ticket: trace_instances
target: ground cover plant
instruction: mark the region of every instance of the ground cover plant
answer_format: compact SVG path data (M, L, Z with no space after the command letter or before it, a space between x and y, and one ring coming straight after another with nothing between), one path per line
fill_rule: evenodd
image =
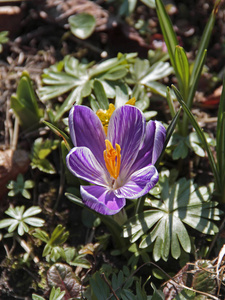
M7 20L13 15L21 18L21 28L7 27L7 23L1 24L0 41L2 81L1 133L0 168L0 258L0 299L31 299L35 300L86 299L102 300L111 299L133 300L162 299L224 299L224 274L225 146L225 118L224 41L222 16L225 10L223 1L177 1L168 4L161 0L149 1L110 1L106 2L84 1L78 5L76 1L40 1L36 3L19 1L9 5L7 10L13 9L14 13L8 13Z

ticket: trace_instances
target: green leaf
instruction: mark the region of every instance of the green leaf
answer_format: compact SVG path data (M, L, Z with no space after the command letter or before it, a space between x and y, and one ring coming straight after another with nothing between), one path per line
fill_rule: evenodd
M90 279L91 297L92 300L103 300L107 299L110 295L110 291L108 286L106 282L102 279L99 272L98 271L94 273L94 274Z
M223 84L223 88L220 100L219 108L218 113L217 123L216 142L217 162L217 166L220 178L222 188L220 192L222 197L221 202L225 204L225 171L224 173L225 167L225 79L224 77Z
M176 86L172 86L173 89L177 97L177 99L187 115L192 125L196 131L198 135L201 140L202 144L208 155L209 160L213 173L216 184L216 188L219 190L221 190L221 185L220 178L219 176L217 167L211 150L208 144L205 136L202 129L199 126L193 115L188 107L183 100L182 97L179 92L175 87Z
M43 121L43 123L49 127L55 134L59 136L63 139L68 150L69 152L73 147L73 145L70 138L62 131L57 127L54 125L46 121Z
M207 52L207 50L205 50L202 55L196 68L195 72L194 74L192 69L192 73L194 77L193 81L192 79L192 75L190 78L189 92L188 97L186 103L188 108L191 110L194 97L198 83L200 78L205 61ZM185 114L183 118L182 127L182 129L183 135L187 135L188 129L188 116Z
M0 228L8 227L9 225L8 232L12 232L15 231L15 230L18 225L18 234L22 236L24 233L29 231L29 228L27 224L31 225L35 227L36 226L40 227L44 225L44 220L37 218L29 218L29 216L35 215L41 212L41 208L33 206L28 209L24 212L25 208L25 206L18 206L14 208L10 207L9 209L4 212L8 215L12 217L11 219L7 219L0 221Z
M171 63L174 68L175 72L176 70L175 57L175 49L178 44L178 41L176 35L174 31L173 26L169 17L164 6L163 2L160 0L155 0L156 6L156 10L159 20L159 21L163 36L165 40L168 51L170 57Z
M174 131L180 114L181 110L182 109L179 109L174 117L171 122L167 129L166 136L166 140L165 140L163 148L161 153L155 164L156 169L159 166L160 162L161 161L164 154L166 148L172 135Z
M48 234L44 231L38 228L37 228L33 234L33 236L45 242L46 243L48 242L48 238L49 238Z
M31 162L31 167L33 168L37 168L41 171L51 174L55 174L55 170L51 163L46 158L52 151L52 150L56 149L59 143L59 141L57 140L53 141L48 139L44 140L42 139L44 138L39 138L35 140L32 151Z
M1 31L0 34L0 54L3 50L3 48L2 44L7 43L9 39L8 36L9 32L7 31Z
M67 239L68 239L69 233L67 230L65 233L65 227L63 227L60 223L54 230L49 241L49 244L54 245L59 245L64 244Z
M104 88L100 80L95 79L94 81L93 88L94 86L94 91L96 98L96 99L98 102L101 109L106 110L109 108L109 102L106 95Z
M30 217L34 215L38 214L42 211L40 207L38 206L33 206L29 208L24 212L23 217L24 218Z
M7 218L7 219L0 220L0 228L4 228L10 226L12 223L13 221L15 224L15 220L14 222L11 218Z
M30 192L25 189L24 188L21 192L22 196L27 199L31 199L31 195Z
M29 130L34 129L39 123L39 121L42 115L42 111L38 108L37 99L37 98L34 91L31 80L28 73L27 72L23 72L17 88L16 95L12 95L11 100L11 107L19 119L19 121L23 129Z
M159 82L151 81L153 82L149 82L144 85L149 88L152 92L161 96L165 98L167 97L167 87L163 84ZM175 97L174 93L171 93L171 97L174 101Z
M82 102L82 95L83 85L80 85L71 91L71 92L60 107L57 112L55 116L55 117L54 121L56 122L62 117L64 113L70 110L74 104L80 105Z
M214 26L217 12L218 11L218 7L221 1L220 0L218 1L219 0L215 1L214 7L210 17L206 25L203 33L201 39L194 65L191 75L190 82L190 86L197 84L198 80L197 79L197 75L199 72L198 70L202 64L202 59L205 55L206 50L208 46ZM188 107L190 107L189 104Z
M32 294L32 300L44 300L46 299L36 294Z
M39 218L33 217L28 217L30 218L26 218L26 223L32 226L37 227L42 227L44 225L45 221Z
M173 70L168 62L157 62L149 68L148 72L146 73L144 77L141 78L140 83L144 85L149 83L149 82L158 80L163 78L171 74Z
M69 17L68 19L71 31L75 36L81 39L85 39L89 37L94 31L96 25L96 21L94 16L86 13L79 13L81 14L74 15Z
M186 101L189 93L189 81L190 73L188 60L185 52L183 48L179 46L176 46L175 51L175 61L177 73L178 77L179 76L181 84L181 88L183 96L183 97Z
M46 86L41 87L39 90L39 95L41 99L43 102L61 95L69 91L77 86L80 86L84 81L84 80L81 76L81 79L71 75L64 72L56 72L50 71L46 74L44 74L42 79L44 84L46 84Z
M151 8L155 8L156 7L155 2L155 0L141 0L141 2L145 4L147 6Z
M56 289L54 285L51 291L49 300L59 300L63 299L64 296L66 292L65 291L61 291L59 287Z
M154 243L153 250L153 256L156 261L162 258L166 261L168 259L170 251L172 256L176 259L181 255L181 246L184 251L190 253L191 249L191 243L185 224L186 224L203 233L214 235L218 230L217 226L212 222L218 220L221 211L215 207L218 203L210 201L211 191L205 187L200 188L190 180L188 182L184 177L170 187L169 186L169 180L167 177L163 177L160 181L161 189L161 200L151 200L151 204L152 208L136 215L128 220L123 229L123 237L129 237L131 244L141 238L139 248L146 248Z

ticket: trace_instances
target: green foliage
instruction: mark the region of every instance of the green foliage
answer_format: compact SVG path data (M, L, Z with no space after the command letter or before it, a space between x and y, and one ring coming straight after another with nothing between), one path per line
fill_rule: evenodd
M43 226L45 221L39 218L33 216L40 213L41 212L41 208L37 206L33 206L29 208L24 212L25 208L25 206L18 206L14 208L11 207L6 210L5 213L6 214L12 218L7 218L0 221L0 228L10 227L8 229L8 233L14 232L18 226L17 232L20 236L24 235L24 233L29 231L29 225L33 227L41 227Z
M109 59L99 64L92 67L93 63L89 64L81 63L76 59L67 55L64 60L48 69L44 70L43 83L46 85L39 89L39 94L42 101L47 101L65 93L70 92L62 105L55 114L55 121L59 120L65 112L69 110L74 103L79 104L83 103L83 98L92 95L94 80L97 79L103 84L107 97L111 98L115 97L115 92L112 84L116 81L118 85L125 85L119 80L124 77L127 71L129 64L137 54L128 54L126 55L120 55L116 58Z
M179 102L184 110L196 132L198 134L198 138L201 140L201 143L208 155L209 161L213 172L215 183L215 189L218 193L220 202L224 203L225 199L225 193L223 184L225 179L225 175L224 168L220 168L225 166L224 159L224 146L223 142L225 139L224 130L224 126L223 122L225 113L225 91L224 93L225 87L225 82L224 80L223 90L220 103L218 115L219 124L217 124L217 138L216 136L217 144L216 148L217 152L217 162L216 162L211 150L209 141L207 141L206 136L203 131L200 127L195 118L186 104L183 100L181 94L173 85L173 89L176 95Z
M147 296L144 287L141 283L141 280L136 278L130 271L127 266L123 266L123 269L116 272L115 270L107 268L104 265L102 272L99 271L94 273L90 279L90 285L88 289L85 293L85 297L89 300L100 300L111 299L109 298L115 299L115 294L118 299L125 300L129 299L134 300L147 300ZM135 292L132 291L135 290Z
M49 295L49 300L59 300L63 299L64 296L66 292L65 291L61 291L59 287L57 288L56 289L54 285L51 290L50 297ZM46 299L36 294L32 294L32 300L44 300Z
M170 19L163 4L162 0L156 0L156 9L163 36L165 40L170 58L170 60L175 72L175 74L178 80L178 85L185 103L189 109L191 109L194 97L204 64L206 56L207 49L214 25L217 11L220 1L216 1L215 5L211 15L207 23L200 42L199 47L195 61L191 69L184 49L178 45L178 40L175 33ZM181 135L186 136L188 133L188 119L186 113L181 124L180 123L179 131Z
M220 183L218 183L218 191L220 195L221 202L225 204L225 151L225 77L223 83L223 88L219 106L217 122L216 141L217 166L218 173L219 175Z
M7 37L9 32L7 31L1 31L0 34L0 54L3 50L3 45L1 44L7 43L9 39L8 37Z
M190 253L191 249L191 243L189 235L184 224L186 224L203 233L212 235L218 232L218 227L211 221L215 221L219 220L220 210L215 207L218 203L210 201L210 196L212 192L210 187L199 187L190 180L182 178L176 182L170 188L168 179L166 176L161 179L161 200L148 200L152 208L136 215L128 220L124 227L123 234L124 237L129 237L131 244L141 238L139 248L145 248L154 243L153 256L156 261L162 258L167 261L171 249L171 254L176 260L181 254L181 246L186 252Z
M53 141L49 139L43 140L43 138L39 138L37 139L36 139L33 145L32 153L31 158L31 164L32 168L37 168L41 171L47 173L52 174L56 173L54 167L46 157L54 150L58 147L60 141L56 140Z
M158 61L150 66L150 62L146 59L136 58L134 63L130 67L130 71L124 80L129 84L134 86L132 96L138 99L142 99L142 101L136 103L136 106L140 108L141 110L145 110L149 105L149 98L147 95L147 87L153 92L158 94L164 97L166 96L166 86L161 83L157 81L171 74L173 70L168 62Z
M43 230L37 228L34 234L33 232L33 236L37 238L46 243L46 244L43 251L42 256L45 257L48 262L51 261L56 262L60 257L64 256L64 251L62 247L62 246L68 238L70 232L66 231L65 232L65 227L63 227L60 223L54 230L50 237L47 232Z
M71 32L77 37L81 39L85 39L89 37L93 32L95 28L96 24L96 21L94 16L86 13L81 13L79 14L73 15L68 18L69 23Z
M38 107L37 100L32 84L32 82L27 72L23 72L17 88L16 94L12 95L11 98L11 107L18 118L21 125L24 130L32 130L38 126L39 124L40 118L42 117L43 113Z
M120 54L115 58L108 59L101 63L93 66L93 63L89 64L80 63L77 59L67 56L62 61L48 69L44 70L43 81L44 86L39 89L39 94L42 101L46 101L69 92L64 102L55 113L54 122L60 119L66 111L70 109L74 103L78 104L82 104L84 98L88 97L93 110L96 111L100 108L104 109L108 109L109 103L109 99L115 99L115 106L117 107L125 104L129 99L129 97L135 97L137 101L135 105L144 111L149 107L149 95L146 93L150 90L165 97L166 95L166 87L162 84L156 81L172 73L172 70L168 62L158 61L151 66L148 60L142 60L136 57L137 54L133 53L129 54ZM134 87L133 94L130 89L130 85ZM154 114L151 112L150 117Z
M187 136L185 137L178 134L179 133L174 133L169 143L168 148L173 148L172 157L175 160L182 158L183 160L188 154L189 150L191 150L197 155L201 157L205 157L205 150L201 140L198 135L197 132L192 132ZM215 142L212 138L211 139L207 133L204 133L206 141L209 146L215 146Z
M46 121L43 121L43 123L49 127L55 134L62 138L68 151L70 151L73 147L73 146L71 139L67 136L68 135L59 129L59 128L52 124Z
M24 198L29 199L31 198L31 194L30 193L27 189L32 189L34 186L34 182L31 180L26 180L25 182L22 174L18 174L16 182L12 180L8 183L7 188L11 190L11 191L8 192L8 196L13 197L18 194L21 194Z

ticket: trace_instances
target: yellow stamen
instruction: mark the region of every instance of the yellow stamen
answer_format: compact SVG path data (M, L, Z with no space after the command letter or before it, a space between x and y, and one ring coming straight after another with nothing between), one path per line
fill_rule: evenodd
M97 115L101 121L106 135L107 133L108 125L110 118L113 113L115 109L115 106L111 103L109 104L109 108L108 110L104 110L100 109L96 112Z
M135 98L135 97L132 98L124 104L127 105L127 104L130 105L135 106L136 99Z
M106 139L105 142L106 146L106 150L104 150L104 158L106 167L110 175L115 179L119 176L121 160L121 153L120 155L121 149L119 144L116 144L116 149L114 149L110 141Z

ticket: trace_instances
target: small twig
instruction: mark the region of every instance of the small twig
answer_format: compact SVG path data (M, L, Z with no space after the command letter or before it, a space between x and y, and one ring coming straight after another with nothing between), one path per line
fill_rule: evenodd
M120 300L119 299L112 287L108 281L104 273L102 273L101 276L108 286L109 286L110 290L116 299L116 300ZM107 300L111 298L111 295L110 298L107 299Z
M61 198L63 194L64 186L65 179L64 172L64 168L62 156L62 152L61 150L60 157L60 184L58 192L58 195L54 206L53 211L56 211L58 205Z
M219 300L219 298L217 297L204 292L196 290L185 285L179 283L172 277L160 267L156 264L152 262L148 262L143 264L132 273L126 280L117 290L121 288L122 288L123 284L132 277L144 266L149 264L154 266L156 267L162 272L172 281L179 287L190 290L197 293L204 295L215 300Z
M20 245L28 254L29 255L30 255L35 263L38 263L39 262L39 258L32 253L32 249L29 247L27 243L18 236L16 236L16 240L18 241Z
M15 116L14 130L13 131L12 144L10 146L12 147L9 147L13 150L16 150L17 146L19 131L19 120L17 116Z
M10 259L11 257L10 252L7 245L4 243L3 242L3 246L6 252L7 257Z

